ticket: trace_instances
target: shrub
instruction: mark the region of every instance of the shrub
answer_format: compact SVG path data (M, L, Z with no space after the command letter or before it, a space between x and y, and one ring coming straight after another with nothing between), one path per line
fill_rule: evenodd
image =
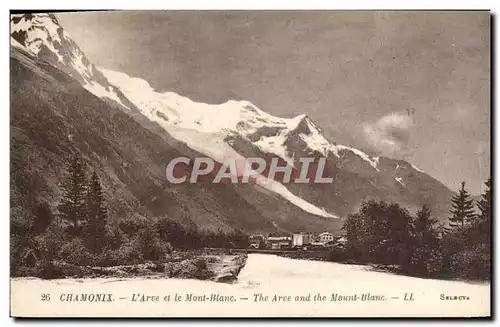
M158 260L163 259L166 253L166 249L160 241L158 232L155 226L149 226L139 231L138 238L139 247L143 257L146 260L154 261Z
M205 260L203 258L199 258L194 261L194 264L198 269L203 270L207 268L207 264Z
M34 246L35 252L38 258L42 260L50 260L58 259L58 253L63 246L67 242L65 239L65 234L62 229L55 225L50 225L43 234L38 235L34 239Z
M127 243L122 245L118 250L113 251L110 260L116 264L120 265L141 263L143 261L143 257L141 252L138 246L137 242Z
M432 250L426 266L427 268L427 272L429 277L434 277L439 276L439 275L443 269L444 261L445 260L443 251L439 248Z
M125 235L120 229L118 226L111 226L113 227L109 227L107 235L108 235L108 239L107 242L109 249L114 250L116 250L120 248L127 240Z
M93 263L93 256L88 250L85 246L83 241L79 238L75 238L70 241L62 246L59 254L60 258L68 263L81 266L92 265Z
M150 222L142 220L137 217L130 217L119 221L118 226L121 232L126 235L130 239L132 239L137 233L146 228L149 226Z
M15 276L18 269L21 265L21 257L23 250L22 252L21 242L19 237L14 235L11 235L10 240L10 270L11 276Z
M168 242L166 242L162 243L162 245L164 250L164 254L171 254L173 250L173 249L172 245Z
M163 263L158 263L153 266L152 266L151 270L154 272L164 272L165 270L166 265Z
M185 229L182 225L166 217L161 217L156 223L156 228L158 232L158 236L161 240L165 240L169 242L173 246L177 248L188 248L192 247L191 244L194 235L190 235L190 232Z
M328 255L328 259L329 261L338 262L345 262L347 259L347 254L345 248L335 247L331 249Z
M104 267L113 266L119 264L118 260L117 262L116 250L113 250L109 248L105 248L102 252L98 254L94 254L94 265Z
M490 262L489 257L484 255L482 247L477 245L470 248L463 249L450 257L449 264L450 269L455 277L467 279L477 279L482 280L490 278Z
M54 264L52 260L42 260L37 266L36 275L39 277L43 279L53 279L60 278L64 276L64 274L61 269L60 269L56 266Z
M33 228L35 233L42 233L50 226L52 222L54 217L50 207L48 203L43 202L37 204L33 210L34 217Z
M410 264L406 267L403 267L405 271L413 275L424 277L428 277L437 276L443 272L444 255L440 248L438 247L433 248L429 246L424 246L415 249L412 255Z

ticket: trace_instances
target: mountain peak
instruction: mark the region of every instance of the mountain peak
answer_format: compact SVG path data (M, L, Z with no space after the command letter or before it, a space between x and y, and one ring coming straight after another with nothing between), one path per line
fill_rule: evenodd
M33 55L48 62L64 71L77 80L82 84L88 83L92 80L94 73L94 67L72 39L68 35L59 24L56 17L52 14L42 13L34 14L11 15L11 37L13 38L23 46Z
M292 128L296 133L301 134L309 135L312 134L320 134L322 133L322 129L316 124L314 122L307 114L302 114L291 119L297 123L296 128Z
M89 91L100 97L104 96L120 104L124 107L129 109L134 106L123 96L120 91L110 84L104 76L88 59L78 46L64 30L60 25L55 15L50 13L38 13L34 14L15 14L11 15L11 38L16 41L11 43L14 47L19 48L23 47L32 55L49 63L65 72L76 80Z
M63 55L55 45L56 44L62 44L62 41L66 36L55 15L44 13L37 14L17 14L11 15L11 36L28 50L32 54L36 56L45 48L47 48L56 56L58 60L63 61Z

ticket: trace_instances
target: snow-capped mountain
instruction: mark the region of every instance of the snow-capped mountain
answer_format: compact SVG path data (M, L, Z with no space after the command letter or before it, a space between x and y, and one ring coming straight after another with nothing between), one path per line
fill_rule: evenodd
M78 46L64 30L60 25L57 19L53 14L41 13L35 14L15 14L11 15L11 45L18 48L26 51L30 54L38 58L46 61L65 72L82 84L87 90L100 97L108 98L118 103L124 107L130 109L131 105L130 103L117 88L110 84L102 74L88 59Z
M130 77L125 74L95 67L61 26L54 14L27 14L11 15L11 45L23 50L36 57L46 61L70 75L89 91L99 97L112 100L129 110L138 108L141 113L164 128L173 136L179 140L185 142L192 148L220 161L228 155L244 159L229 148L223 140L228 132L237 132L243 135L249 135L270 124L274 127L283 129L280 136L258 141L256 145L264 151L273 153L283 158L288 158L282 147L275 144L301 121L301 117L286 119L274 117L256 108L248 102L230 101L221 105L210 105L196 102L171 92L160 94L154 91L145 80ZM262 182L262 186L279 194L292 203L310 213L325 217L335 217L335 215L313 205L289 192L285 186L267 179ZM208 138L201 134L193 134L193 132L213 135Z
M330 142L323 136L320 128L304 114L293 118L282 118L271 115L258 108L248 101L237 101L231 100L225 103L214 105L196 102L172 92L158 93L151 87L147 81L103 68L99 68L111 83L117 86L139 109L146 116L167 129L172 126L193 130L203 133L209 133L236 134L246 139L265 153L274 154L288 162L293 162L290 151L287 147L287 141L296 133L310 153L317 152L326 157L331 154L339 157L339 151L350 151L364 160L377 170L377 158L371 157L359 150L342 145L338 145Z
M99 68L110 82L123 92L126 97L138 108L141 113L164 128L168 133L177 139L186 143L190 147L222 163L227 156L245 161L245 157L233 149L227 141L228 136L237 134L250 141L258 133L266 128L274 131L273 135L263 136L253 142L262 152L273 154L285 160L292 162L283 143L291 133L304 123L309 126L314 134L311 138L321 146L330 145L323 137L313 122L303 115L290 119L286 119L273 116L261 110L248 101L229 101L225 103L216 105L196 102L172 92L158 93L150 86L148 82L139 78L133 78L123 73ZM322 217L337 218L335 214L306 201L292 193L281 183L265 178L257 181L258 185L277 193L292 203L305 211Z
M160 125L163 129L175 138L184 142L191 148L220 162L229 157L244 159L253 156L267 158L278 157L293 165L299 157L325 157L327 161L326 171L328 176L335 177L332 185L323 186L284 184L267 180L261 186L279 194L284 198L305 211L322 217L340 217L351 211L361 200L374 197L391 201L398 201L414 208L429 202L440 204L450 196L450 191L443 185L412 164L401 160L371 156L355 148L329 141L324 136L320 127L306 115L301 115L291 118L280 118L267 113L248 101L237 101L231 100L221 104L209 104L196 102L172 92L158 93L145 80L103 68L99 68L110 82L118 88L138 109L144 116ZM447 210L445 205L439 205L436 211L441 213Z
M326 157L326 175L335 179L330 185L308 185L284 184L264 178L258 185L274 196L278 195L288 203L313 216L327 218L343 217L354 210L362 200L373 197L389 201L397 201L412 208L428 203L439 215L447 211L447 202L452 193L447 187L413 165L405 161L372 156L352 147L335 143L325 138L320 127L306 115L287 118L276 117L267 113L248 101L237 101L231 100L221 104L200 103L172 92L157 92L143 79L93 65L51 14L11 15L11 45L49 63L67 73L93 94L107 101L112 100L133 116L138 114L161 127L159 133L170 136L186 145L192 150L222 162L228 157L244 160L252 156L263 157L267 159L277 157L292 164L300 157ZM265 205L265 201L245 188L234 188L248 201L257 207Z

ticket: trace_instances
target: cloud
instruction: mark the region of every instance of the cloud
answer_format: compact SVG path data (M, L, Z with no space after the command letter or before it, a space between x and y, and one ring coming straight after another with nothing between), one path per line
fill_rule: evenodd
M373 148L373 149L382 154L390 156L397 156L403 151L407 149L410 139L410 128L413 124L411 117L400 113L391 113L391 114L384 116L374 123L365 123L363 126L363 130L364 136L367 141Z

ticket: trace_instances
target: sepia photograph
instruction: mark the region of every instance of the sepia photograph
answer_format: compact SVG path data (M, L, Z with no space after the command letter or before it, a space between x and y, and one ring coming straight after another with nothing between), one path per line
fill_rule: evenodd
M491 317L492 241L491 218L491 11L191 10L10 12L10 316L17 317L280 317L324 318Z

